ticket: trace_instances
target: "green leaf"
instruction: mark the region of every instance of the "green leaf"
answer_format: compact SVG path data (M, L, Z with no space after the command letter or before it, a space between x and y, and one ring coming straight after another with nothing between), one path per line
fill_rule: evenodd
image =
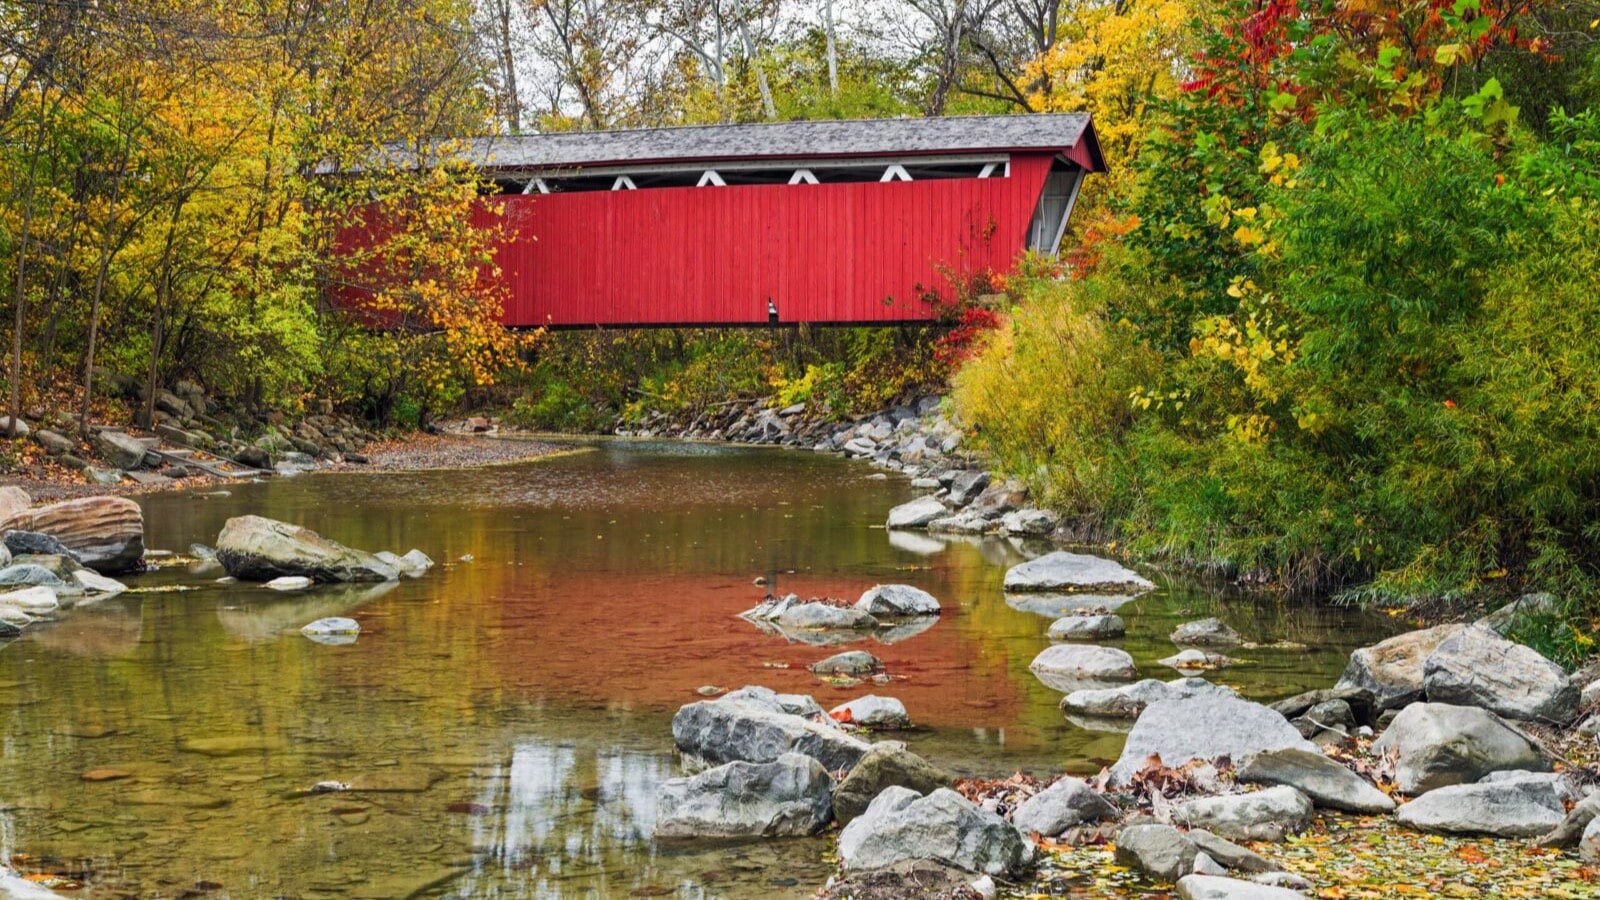
M1384 68L1391 68L1397 63L1402 53L1400 48L1393 46L1384 46L1379 51L1377 57L1377 65Z
M1440 65L1445 66L1452 66L1456 63L1460 56L1462 48L1460 44L1448 44L1437 47L1435 54L1435 62Z

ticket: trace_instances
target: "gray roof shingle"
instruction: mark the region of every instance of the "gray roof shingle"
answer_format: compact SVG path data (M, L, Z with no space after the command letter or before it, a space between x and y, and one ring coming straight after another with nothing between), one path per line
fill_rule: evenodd
M469 140L468 156L482 168L505 170L742 159L770 159L912 155L1028 150L1068 151L1081 141L1091 125L1088 114L1005 115L867 120L824 120L588 132L572 132L477 138Z

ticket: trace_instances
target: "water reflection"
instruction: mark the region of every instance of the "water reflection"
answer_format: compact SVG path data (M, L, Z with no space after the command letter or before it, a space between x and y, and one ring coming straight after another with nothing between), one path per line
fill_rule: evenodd
M703 685L763 684L837 706L862 691L821 681L805 668L835 648L759 630L737 616L767 592L853 598L876 582L912 582L941 598L945 614L873 634L867 644L894 679L872 691L901 698L919 729L896 735L939 764L962 773L1092 771L1120 750L1121 735L1078 727L1061 716L1055 694L1028 672L1054 610L1015 609L998 589L1004 567L1038 553L1035 542L883 532L885 510L911 495L902 482L867 479L867 468L814 454L698 447L602 445L563 459L465 472L314 476L234 487L230 496L160 495L144 498L151 547L212 544L226 517L248 512L298 522L365 550L421 548L441 564L418 581L282 595L175 568L134 579L136 591L34 626L0 653L0 732L7 765L0 769L0 855L90 881L90 896L179 896L202 882L224 897L806 896L827 877L823 839L716 846L652 843L655 785L676 773L669 717ZM1256 698L1330 684L1351 648L1372 636L1374 625L1350 612L1237 601L1176 585L1122 605L1129 636L1118 642L1148 675L1173 649L1166 636L1183 619L1219 614L1253 641L1296 640L1310 649L1251 651L1249 664L1213 676ZM319 646L297 634L305 623L332 615L356 618L362 637L350 646ZM307 793L323 781L347 783L348 792Z

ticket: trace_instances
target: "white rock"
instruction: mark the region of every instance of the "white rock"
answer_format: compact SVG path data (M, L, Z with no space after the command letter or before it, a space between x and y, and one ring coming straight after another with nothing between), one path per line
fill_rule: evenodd
M1025 834L1038 834L1045 837L1056 837L1074 826L1118 818L1118 809L1085 782L1078 778L1064 777L1019 805L1012 815L1013 824Z
M351 636L358 635L360 631L360 625L356 620L344 617L330 617L317 620L308 624L301 629L302 633L308 636Z
M941 608L938 600L926 591L909 585L899 584L875 585L863 593L856 604L856 608L876 617L888 617L935 616L940 614Z
M56 592L49 587L40 585L0 594L0 607L10 607L32 616L46 615L56 611L60 607Z
M1135 594L1153 589L1155 585L1144 577L1112 560L1089 555L1058 551L1013 567L1004 576L1004 589L1009 592L1102 592L1116 594Z
M1491 712L1477 708L1437 703L1414 703L1404 708L1372 746L1373 754L1396 754L1395 779L1401 791L1412 796L1450 785L1475 782L1491 772L1506 770L1548 771L1550 765L1535 745L1522 733Z
M901 701L892 697L883 697L868 694L831 709L830 715L834 720L874 728L908 728L911 723L907 710Z
M1522 779L1446 786L1432 790L1400 807L1396 817L1399 822L1426 832L1450 834L1484 834L1499 837L1535 837L1551 830L1562 822L1566 811L1553 783Z
M265 582L263 586L270 589L280 591L297 591L307 589L313 586L314 580L305 576L281 576Z
M1047 636L1052 640L1090 640L1123 637L1126 632L1126 624L1120 616L1108 613L1066 616L1053 622L1047 631Z
M1298 790L1287 786L1278 786L1249 793L1203 797L1178 804L1172 811L1173 823L1193 827L1200 827L1225 838L1276 841L1302 830L1309 824L1314 812L1312 801Z
M1229 878L1198 874L1194 874L1185 877L1177 882L1177 894L1183 900L1305 900L1306 895L1293 890Z
M1001 529L1003 533L1015 535L1045 535L1054 530L1058 521L1057 517L1048 511L1032 508L1013 511L1001 517Z
M1217 693L1202 693L1188 698L1159 700L1148 705L1140 715L1128 737L1121 755L1111 770L1111 784L1123 785L1144 767L1149 756L1158 754L1165 766L1178 767L1194 759L1213 760L1225 756L1237 761L1254 752L1289 747L1317 750L1278 712L1250 701Z
M1095 717L1135 719L1149 705L1159 700L1180 699L1208 693L1230 696L1238 696L1231 688L1214 684L1198 677L1184 677L1168 682L1162 682L1156 679L1144 679L1133 684L1115 688L1081 690L1070 693L1061 701L1061 708L1066 712Z
M102 575L91 569L86 568L73 571L71 575L75 582L87 592L93 594L113 595L128 590L126 585L107 576Z
M890 509L887 520L887 527L891 529L902 528L917 528L924 527L934 520L946 516L949 511L943 503L931 496L925 496Z
M1488 627L1475 625L1464 628L1447 638L1424 660L1424 686L1429 702L1483 707L1508 718L1542 720L1564 725L1576 715L1579 693L1563 669L1531 648L1506 639Z
M1030 665L1030 669L1046 686L1065 692L1089 688L1106 687L1132 681L1137 678L1137 669L1131 656L1122 650L1094 645L1058 644L1047 648L1038 654Z

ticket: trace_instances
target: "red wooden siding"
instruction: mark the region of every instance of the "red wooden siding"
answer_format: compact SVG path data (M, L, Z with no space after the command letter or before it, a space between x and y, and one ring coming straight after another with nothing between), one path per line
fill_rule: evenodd
M781 322L845 323L919 320L930 316L917 287L945 287L941 267L966 274L981 269L1007 270L1024 247L1028 225L1052 163L1053 153L1013 154L1008 177L869 183L664 188L497 197L516 237L502 250L501 263L511 289L505 321L514 326L765 324L768 297L777 305Z

